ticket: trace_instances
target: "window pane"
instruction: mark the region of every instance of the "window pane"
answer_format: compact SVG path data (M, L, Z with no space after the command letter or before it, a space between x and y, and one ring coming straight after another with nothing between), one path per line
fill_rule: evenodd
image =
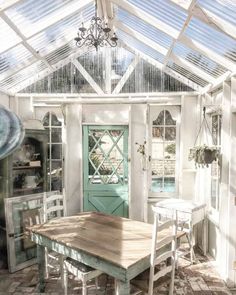
M154 122L153 120L153 125L164 125L164 111L160 112L160 113L156 120Z
M175 192L175 178L173 177L165 177L164 180L164 187L163 191L166 192Z
M152 160L152 175L159 176L163 176L164 174L164 162L159 160Z
M169 144L165 144L164 149L165 153L164 154L165 159L168 159L175 160L176 156L176 144L174 143L167 143Z
M176 121L172 119L172 117L169 111L165 111L165 125L176 125Z
M168 160L170 161L164 161L164 174L167 176L173 176L174 178L175 174L175 161Z
M162 192L163 190L163 179L161 178L156 178L158 179L153 179L152 182L151 188L153 192Z
M63 124L56 118L58 117L54 114L51 114L51 126L60 126Z
M166 127L165 130L165 140L170 141L172 141L176 139L176 128L174 127Z
M158 138L159 140L163 140L164 136L164 128L162 127L153 127L152 130L152 135L154 138Z
M61 159L62 152L61 149L61 144L57 144L56 146L56 144L52 144L51 147L51 159Z
M51 131L51 139L52 143L55 142L53 143L58 143L62 141L61 134L61 128L52 128Z
M155 141L152 145L152 159L163 159L164 147L165 146L161 143L155 143Z

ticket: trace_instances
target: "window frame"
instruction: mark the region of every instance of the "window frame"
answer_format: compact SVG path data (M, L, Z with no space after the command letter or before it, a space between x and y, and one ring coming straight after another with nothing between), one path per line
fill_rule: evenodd
M219 219L220 204L221 188L221 166L217 166L217 176L213 176L212 173L212 166L209 174L210 179L209 190L209 203L208 201L210 212L211 217L216 223ZM210 118L212 137L213 135L213 117L215 116L219 117L217 119L218 124L221 123L221 125L217 132L216 145L221 151L221 143L222 133L221 135L222 129L222 116L221 112L213 112L210 114ZM216 188L217 187L218 188L216 192L216 205L214 208L212 205L212 186L213 180L217 180ZM214 144L213 141L212 144Z
M61 189L63 189L64 185L64 176L63 178L64 172L64 151L63 138L64 124L64 120L58 117L56 113L52 111L47 111L49 112L46 112L43 118L43 123L45 130L48 130L48 137L47 146L49 149L47 155L47 166L49 170L46 172L50 174L47 175L47 181L48 191L52 191L52 177L51 173L54 169L52 167L52 163L55 162L61 162L61 164L62 172L60 177L61 179ZM57 145L61 146L61 158L53 159L52 156L52 146L57 146ZM52 130L54 129L61 129L61 141L55 142L52 141ZM55 116L57 120L62 124L58 126L56 125L52 125L52 118L53 114ZM49 115L49 120L48 125L44 125L44 120L47 115L48 113Z
M176 105L177 106L171 105L173 106L163 105L158 106L156 105L149 105L148 114L149 117L148 122L148 149L149 153L148 153L150 161L149 160L148 181L148 199L163 198L167 198L176 197L179 195L180 161L180 120L181 110L180 106ZM175 142L176 146L175 159L175 192L153 192L152 189L152 141L153 137L152 132L153 122L153 121L157 119L159 114L164 110L168 111L176 122L176 137ZM174 127L171 124L170 127Z

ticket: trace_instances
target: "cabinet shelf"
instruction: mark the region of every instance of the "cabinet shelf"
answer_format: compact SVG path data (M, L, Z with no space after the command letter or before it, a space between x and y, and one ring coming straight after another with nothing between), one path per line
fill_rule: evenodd
M43 166L16 166L12 168L14 169L12 170L22 170L31 169L40 168Z

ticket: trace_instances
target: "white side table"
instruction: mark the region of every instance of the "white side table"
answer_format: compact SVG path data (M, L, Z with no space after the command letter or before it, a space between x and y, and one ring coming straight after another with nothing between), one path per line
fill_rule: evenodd
M179 221L184 222L188 225L188 236L190 247L190 252L191 262L193 262L195 256L193 248L193 226L201 221L203 221L203 249L204 255L206 255L207 249L207 232L206 209L206 204L201 204L193 203L193 202L180 199L171 198L163 201L158 202L153 206L157 206L166 209L167 215L169 209L174 209L178 211L178 217Z

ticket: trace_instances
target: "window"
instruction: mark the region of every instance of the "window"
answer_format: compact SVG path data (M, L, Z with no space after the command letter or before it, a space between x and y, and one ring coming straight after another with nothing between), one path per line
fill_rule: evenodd
M217 161L214 161L211 165L211 193L210 204L212 209L219 210L219 199L220 179L220 166L219 166ZM212 134L213 144L217 145L220 149L221 145L221 120L222 116L218 114L214 114L211 118L212 118Z
M151 192L156 193L176 193L176 139L177 129L176 120L172 116L171 112L166 109L162 109L156 117L152 121L152 138L151 147L152 151L151 156ZM153 118L153 114L151 117Z
M47 168L47 172L48 188L51 192L51 190L62 190L62 170L63 166L62 145L62 124L54 113L48 112L45 116L43 120L43 124L46 130L48 130L48 141L47 145L48 145Z

